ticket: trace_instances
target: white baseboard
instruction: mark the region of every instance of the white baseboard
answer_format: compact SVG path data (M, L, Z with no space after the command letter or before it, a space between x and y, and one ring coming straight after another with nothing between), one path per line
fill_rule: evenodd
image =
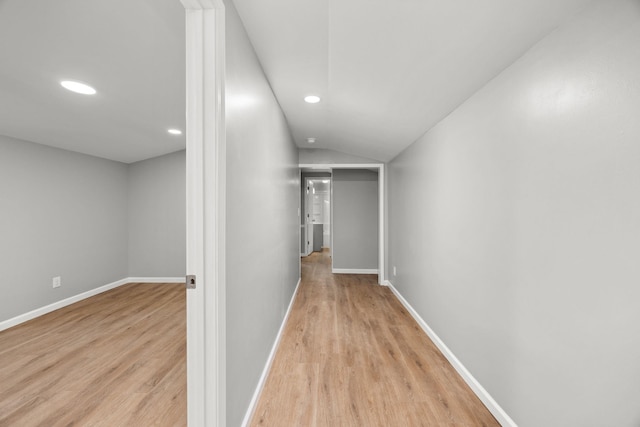
M253 395L241 426L246 427L248 426L254 414L258 400L263 389L269 372L271 368L276 352L282 336L283 331L287 321L301 282L301 278L299 278L295 289L286 312L283 319L270 353L262 373L255 391Z
M30 320L80 301L107 291L118 287L128 283L184 283L185 278L153 277L128 277L76 295L33 310L29 312L19 315L4 321L0 322L0 331L2 331Z
M0 331L4 330L43 315L77 302L128 283L127 279L122 279L108 284L82 293L31 311L4 321L0 323Z
M385 283L425 332L443 354L462 378L488 409L500 424L504 427L517 427L517 425L473 376L438 336L428 325L408 302L404 298L388 279Z
M185 283L185 277L129 277L124 280L127 280L127 283Z
M378 274L378 269L348 269L336 268L332 268L332 273L337 274Z

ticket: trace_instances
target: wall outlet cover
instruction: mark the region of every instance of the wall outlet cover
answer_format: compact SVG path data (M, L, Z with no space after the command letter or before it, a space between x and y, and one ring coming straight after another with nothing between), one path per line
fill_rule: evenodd
M57 288L61 286L61 277L59 276L55 277L54 277L52 281L52 286L53 288Z

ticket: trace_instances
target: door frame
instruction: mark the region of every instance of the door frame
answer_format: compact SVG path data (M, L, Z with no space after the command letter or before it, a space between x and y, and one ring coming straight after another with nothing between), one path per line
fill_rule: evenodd
M329 225L330 231L329 229L330 239L329 246L327 247L324 246L324 225L326 225L326 216L323 224L323 228L321 248L324 249L329 249L329 255L332 256L332 234L331 236L333 210L332 199L332 187L333 189L332 182L333 176L328 177L310 177L311 180L319 181L323 181L327 180L329 181L328 186L329 186L328 195L328 200L330 205L328 217ZM322 208L324 211L324 204Z
M226 425L225 246L225 231L226 143L224 110L225 54L225 8L222 0L180 0L185 9L186 39L186 196L187 274L196 276L195 289L187 289L187 425L194 427L221 427Z
M332 173L334 169L378 169L378 181L379 185L378 192L378 282L381 286L385 284L385 267L386 263L385 232L385 206L386 194L385 165L382 163L355 164L341 164L332 163L328 164L299 164L299 169L324 170L330 170ZM332 211L331 226L331 251L333 251L333 213ZM333 181L332 179L331 193L333 196ZM331 208L333 211L333 198L331 201Z
M313 179L309 177L305 177L304 181L305 189L305 195L303 203L303 219L305 224L304 228L305 236L305 247L303 252L305 257L311 255L313 252L313 223L311 223L311 231L309 231L309 224L307 220L309 218L309 204L312 194L307 193L309 186L309 181ZM311 250L309 250L309 246L311 246Z

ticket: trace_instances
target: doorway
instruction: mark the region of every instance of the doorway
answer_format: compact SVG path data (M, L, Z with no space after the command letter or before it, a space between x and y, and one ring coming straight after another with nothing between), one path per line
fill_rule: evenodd
M323 177L305 177L304 196L303 200L304 204L303 210L304 214L303 218L304 224L304 237L303 256L308 256L314 252L319 252L325 249L331 250L331 176Z
M319 178L330 177L330 223L329 227L330 239L330 250L332 262L332 270L336 273L377 274L379 285L385 285L385 268L386 260L385 243L386 239L385 228L385 196L386 190L385 175L385 165L381 163L360 164L320 163L299 164L300 172L301 191L300 206L301 216L300 242L301 256L306 256L307 242L307 228L305 220L304 202L307 196L306 189L306 178ZM334 199L335 185L333 172L345 170L364 170L377 173L377 234L377 258L377 269L346 269L333 266L335 246L335 218L334 214L335 206Z

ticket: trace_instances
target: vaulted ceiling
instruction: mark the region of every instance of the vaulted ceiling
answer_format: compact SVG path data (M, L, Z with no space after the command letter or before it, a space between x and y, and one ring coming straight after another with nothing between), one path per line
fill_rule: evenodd
M284 111L297 144L301 147L326 148L382 161L390 160L556 27L594 0L451 0L234 0L274 91ZM168 127L184 128L184 12L179 0L0 0L0 134L129 163L184 148L184 135L178 137L167 134ZM90 82L99 92L91 98L68 93L58 85L63 78ZM303 96L316 93L323 99L317 104L305 104ZM305 141L309 137L317 138L312 146Z
M300 147L326 148L383 161L393 158L560 24L586 6L591 0L449 0L234 0L273 89L285 113L296 142ZM323 99L317 104L304 104L303 97L308 94L317 94ZM318 138L312 146L306 142L308 136Z

